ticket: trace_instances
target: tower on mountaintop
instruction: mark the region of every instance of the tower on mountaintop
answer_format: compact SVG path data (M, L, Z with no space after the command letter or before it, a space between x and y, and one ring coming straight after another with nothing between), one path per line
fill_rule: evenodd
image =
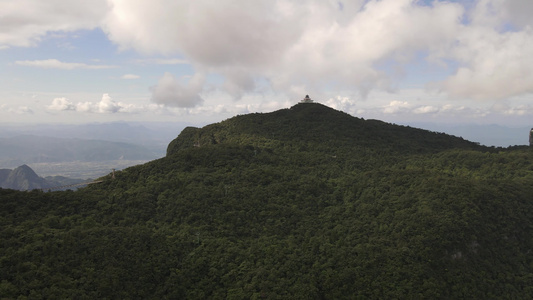
M306 95L304 99L299 102L302 103L313 103L313 100L308 96L310 95Z

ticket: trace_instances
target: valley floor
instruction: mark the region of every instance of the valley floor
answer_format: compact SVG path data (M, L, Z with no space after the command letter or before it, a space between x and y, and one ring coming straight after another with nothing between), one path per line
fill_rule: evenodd
M146 163L146 160L111 160L113 161L91 162L84 162L80 161L55 163L32 163L28 164L36 173L43 177L50 176L62 176L72 178L78 178L83 179L96 178L107 175L112 172L112 169L121 170L129 167Z

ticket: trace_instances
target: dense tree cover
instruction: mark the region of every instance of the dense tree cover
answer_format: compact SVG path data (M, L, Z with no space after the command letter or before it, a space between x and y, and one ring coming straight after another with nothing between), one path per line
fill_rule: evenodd
M9 299L75 298L142 299L386 299L533 298L533 151L527 147L500 149L482 147L459 138L373 121L360 120L317 104L301 104L290 109L272 113L241 116L200 129L188 128L170 145L167 157L117 173L116 178L73 192L20 192L0 189L0 296Z
M299 147L303 150L308 147L318 147L324 151L345 150L352 150L350 155L356 150L370 149L386 153L395 152L405 154L435 152L453 148L466 149L483 149L475 143L441 133L437 133L409 127L394 125L375 120L363 120L335 110L317 103L299 104L292 107L265 114L258 113L238 116L225 121L207 126L201 129L190 127L186 128L179 137L170 143L166 155L197 145L203 146L221 143L234 143L259 147L285 148L290 145Z

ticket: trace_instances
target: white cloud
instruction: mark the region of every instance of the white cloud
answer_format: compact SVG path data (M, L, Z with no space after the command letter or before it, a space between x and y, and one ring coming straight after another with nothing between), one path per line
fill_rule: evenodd
M335 109L339 110L356 115L358 115L364 111L365 110L359 107L357 107L357 102L353 99L349 97L343 96L337 96L328 99L325 102L326 105Z
M412 106L412 105L406 101L404 101L394 100L384 107L383 108L383 113L388 114L394 114L411 111L410 110Z
M490 108L491 112L496 113L507 115L521 116L533 114L533 107L529 105L520 105L513 107L508 104L509 103L504 102L500 102L495 104Z
M391 62L401 67L412 60L416 54L428 53L428 61L445 63L457 61L461 64L454 74L441 83L440 87L451 96L478 99L500 99L533 91L533 55L533 38L532 21L533 4L518 0L479 0L472 11L468 12L470 21L466 22L465 4L437 1L429 5L420 5L413 0L356 1L344 4L341 11L337 2L313 1L302 2L286 0L242 2L231 0L213 2L161 1L155 4L136 1L112 0L112 9L106 18L105 29L111 39L123 48L132 48L145 53L164 54L182 53L194 67L220 74L225 78L225 83L220 87L236 98L256 90L257 78L266 78L274 90L285 92L291 97L301 96L302 91L313 92L331 88L356 88L363 95L376 88L388 89L394 86L395 75L378 68L379 64ZM508 23L514 24L518 30L508 31L502 29Z
M46 107L50 110L55 111L61 111L76 110L76 106L69 100L67 98L61 97L63 98L57 98L53 99L52 104Z
M13 108L7 105L3 104L1 105L0 106L0 111L2 112L6 112L10 114L15 114L19 115L28 114L33 114L34 112L30 107L26 106L19 106L15 108Z
M76 0L62 1L64 0L49 0L45 1L35 0L18 0L14 1L4 0L0 2L0 47L12 46L19 47L35 46L46 34L56 32L71 32L82 29L91 29L99 26L103 17L108 9L106 0L96 0L92 1Z
M430 63L438 62L451 68L451 75L437 84L451 98L491 100L533 93L533 27L533 1L514 0L438 1L424 4L415 0L379 0L329 1L264 0L250 1L230 0L206 1L167 0L153 1L137 0L59 1L20 0L2 2L0 13L0 48L37 45L43 37L100 27L120 49L129 49L163 58L149 58L136 61L142 64L160 64L167 65L190 64L197 74L186 83L166 73L152 89L152 101L158 104L179 107L195 107L201 103L207 76L215 73L223 78L215 87L238 99L262 89L284 94L298 100L304 95L336 90L350 90L350 96L359 92L364 97L374 90L392 90L397 86L404 67L415 59L425 59ZM99 69L116 67L107 65L62 62L56 59L16 61L18 65L65 69ZM406 112L409 108L396 104L381 107L385 113ZM430 113L439 105L412 106L420 113ZM344 101L338 99L333 102L340 107L352 107ZM92 110L90 104L81 104L80 109ZM126 74L121 78L134 79L135 74ZM401 71L389 71L391 65Z
M422 106L415 108L413 111L413 113L418 114L431 114L439 112L439 108L434 106Z
M109 95L105 93L102 97L101 101L96 104L96 111L100 113L114 113L119 111L121 107L122 106L113 101Z
M103 113L103 114L120 112L124 105L120 103L116 103L108 94L103 94L101 100L98 102L80 102L75 105L75 110L79 112L96 113Z
M134 79L139 79L140 77L139 75L131 74L126 74L122 76L121 75L121 79L125 79L129 80Z
M16 109L15 108L15 113L22 114L32 114L34 113L32 109L27 106L21 106Z
M81 102L76 104L76 111L81 112L92 112L94 111L93 106L94 108L94 104L91 102Z
M131 113L152 112L158 113L166 109L160 105L155 104L141 105L114 101L109 94L103 94L101 100L97 102L92 102L90 101L74 103L66 98L62 97L53 99L52 104L47 106L47 109L51 111L73 111L87 113L103 114L126 113L133 114Z
M298 21L287 17L294 16L294 12L284 12L277 3L269 1L239 1L235 0L215 1L165 1L149 2L138 0L110 0L112 8L106 19L105 28L111 39L123 48L133 48L145 53L170 54L181 52L196 61L208 65L225 65L229 62L248 65L257 63L264 64L266 60L271 60L273 55L281 54L297 35L292 34L299 22L291 24L290 21Z
M31 60L20 61L16 61L15 64L25 66L35 67L42 68L51 69L49 68L56 69L70 70L75 69L104 69L115 68L118 66L108 65L90 65L83 63L70 63L62 62L56 59L48 59L44 60L37 60L29 61Z
M265 102L245 103L219 104L211 105L207 105L188 108L179 108L179 111L173 111L178 114L184 114L194 116L216 116L220 117L222 115L232 116L241 114L245 114L259 112L268 112L278 110L283 108L287 108L294 104L287 101L263 101Z
M508 0L506 1L498 0L503 2L504 7L503 12L504 10L504 15L503 19L512 22L516 26L523 26L521 27L529 26L533 26L533 20L531 17L533 14L533 1L515 0Z
M475 10L473 10L470 17L475 25L482 25L490 27L502 27L510 24L518 28L520 28L533 25L533 20L531 17L533 14L533 2L521 0L478 0L476 4Z
M159 1L155 3L114 0L106 21L105 29L111 39L123 48L133 48L144 53L165 54L182 53L195 67L223 75L226 81L222 88L237 98L256 89L255 81L257 77L265 78L271 82L275 90L290 91L293 85L304 85L307 90L314 86L319 89L332 82L345 86L358 87L364 94L374 87L388 87L391 79L386 73L377 70L374 65L384 60L392 58L403 63L407 61L418 51L436 48L450 40L456 32L463 9L459 4L437 3L432 7L420 6L409 0L359 1L344 4L342 12L336 2L311 1L303 2L285 0L244 2L233 0L212 2L202 1Z
M533 31L529 26L526 30L519 32L513 32L499 33L495 30L482 27L465 27L462 33L458 36L459 44L450 54L450 58L457 60L462 64L458 69L456 73L445 80L441 86L454 97L465 97L484 100L502 99L526 93L533 93L533 57L529 54L533 52Z
M445 115L452 115L456 114L465 108L463 107L459 107L448 104L440 105L421 105L417 103L412 103L408 101L403 101L395 100L390 102L382 108L382 113L392 115L404 115L407 119L408 116L421 115L434 115L438 114Z
M454 97L484 100L498 100L533 92L533 58L531 54L533 50L533 21L530 17L533 13L533 2L516 0L479 0L471 14L471 23L463 25L458 33L454 46L446 53L442 53L442 57L460 62L460 66L455 73L441 83L441 88ZM504 30L509 24L513 24L517 30Z
M166 72L160 80L159 80L157 85L151 88L152 94L152 101L159 104L178 107L193 107L200 104L204 101L200 95L203 89L203 86L205 82L205 76L200 73L195 74L188 82L186 85L181 84L171 73Z
M176 58L164 58L166 59L159 58L155 58L153 59L139 59L135 60L136 63L143 64L149 64L168 65L172 65L189 64L190 62L184 59Z

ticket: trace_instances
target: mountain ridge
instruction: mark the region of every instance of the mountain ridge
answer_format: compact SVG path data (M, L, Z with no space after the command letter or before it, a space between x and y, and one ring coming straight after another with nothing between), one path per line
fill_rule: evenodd
M418 148L417 152L437 151L454 148L471 149L490 149L458 137L400 125L391 124L377 120L365 120L331 108L318 103L300 103L288 109L283 109L269 113L256 113L237 116L218 123L208 125L202 128L190 127L185 128L169 145L167 149L167 156L181 149L224 143L267 145L273 141L286 142L304 140L314 143L329 139L333 145L352 143L356 146L369 147L376 145L375 140L387 140L391 150L399 152L409 148Z

